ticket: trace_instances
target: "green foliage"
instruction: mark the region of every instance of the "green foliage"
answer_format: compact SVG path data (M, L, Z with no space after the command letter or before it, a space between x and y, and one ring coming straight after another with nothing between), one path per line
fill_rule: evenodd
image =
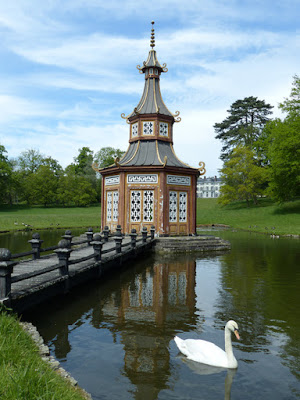
M3 400L17 400L21 399L32 400L36 399L51 400L83 400L84 398L79 389L73 387L54 371L40 358L37 347L28 334L22 329L17 320L13 315L7 315L3 310L0 314L0 350L1 354L0 361L0 398Z
M300 196L300 81L299 77L295 76L291 93L290 98L285 99L283 103L280 104L280 108L288 114L284 120L277 119L268 123L265 127L259 143L261 156L268 168L269 180L269 186L267 192L273 199L282 203L283 202L295 199Z
M25 175L35 173L41 164L42 166L42 160L43 162L44 156L37 150L33 149L29 149L21 153L21 154L18 159L18 165L20 169Z
M289 114L296 113L294 114L300 115L300 78L296 75L295 74L292 89L291 91L290 98L286 98L280 105L281 109Z
M233 103L228 111L229 115L225 120L220 123L216 123L214 127L216 134L216 138L222 141L223 145L220 158L224 160L228 159L233 149L238 145L245 145L254 150L257 141L261 134L263 128L269 120L269 115L272 114L272 106L263 100L259 100L255 97L247 97L242 100L238 100Z
M93 158L93 151L88 148L90 147L84 147L78 150L79 152L78 156L74 158L75 164L75 170L76 174L89 175L94 174L92 175L96 175L92 168Z
M67 206L73 205L80 206L86 206L95 202L97 197L97 193L93 186L93 184L83 176L76 174L76 166L69 165L66 170L66 175L62 176L59 182L58 193L58 199L60 204Z
M58 177L53 170L50 165L40 165L36 172L30 176L27 189L28 191L29 200L30 204L42 204L45 206L55 203L57 199Z
M221 170L221 177L224 183L221 187L219 201L222 204L229 204L230 202L237 201L246 200L248 205L251 199L256 205L257 201L257 196L263 195L263 184L266 179L266 170L258 165L254 157L254 152L245 146L239 145L232 151L230 158L225 162L223 167Z
M98 168L105 168L114 164L116 158L121 159L125 152L120 150L121 149L117 149L110 147L105 147L103 148L102 148L95 154L94 161L98 166Z
M300 115L293 114L282 121L278 119L268 124L266 131L268 139L265 143L268 145L265 149L270 164L269 171L269 183L268 194L274 199L280 202L288 201L300 197Z
M8 160L8 159L5 153L7 153L7 152L4 146L0 145L0 201L2 202L6 200L7 196L9 193L9 188L12 182L12 167Z

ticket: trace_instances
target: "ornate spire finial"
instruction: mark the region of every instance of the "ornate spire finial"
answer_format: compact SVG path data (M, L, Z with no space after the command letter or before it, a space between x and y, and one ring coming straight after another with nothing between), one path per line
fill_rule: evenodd
M153 21L150 23L152 24L151 35L150 45L152 48L152 50L155 46L155 36L154 29L153 27L155 22Z

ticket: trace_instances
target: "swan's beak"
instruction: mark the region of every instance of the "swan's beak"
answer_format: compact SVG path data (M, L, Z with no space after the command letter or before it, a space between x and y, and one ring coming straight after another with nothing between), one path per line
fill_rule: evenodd
M240 340L240 338L239 333L237 329L235 329L234 332L235 335L238 340Z

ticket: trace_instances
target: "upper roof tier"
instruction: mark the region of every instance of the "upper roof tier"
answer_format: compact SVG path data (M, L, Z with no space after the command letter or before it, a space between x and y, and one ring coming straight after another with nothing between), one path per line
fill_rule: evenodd
M179 122L178 118L179 112L174 115L167 107L163 101L160 89L160 77L161 73L168 71L165 64L161 65L157 58L156 52L153 48L155 45L154 34L154 29L152 28L151 38L150 45L152 49L149 52L147 60L143 62L142 68L139 64L137 67L140 73L145 73L145 84L143 93L140 101L131 114L126 117L124 117L130 121L135 117L141 114L159 114L167 116L172 118L176 117L176 122ZM151 24L154 24L153 20Z

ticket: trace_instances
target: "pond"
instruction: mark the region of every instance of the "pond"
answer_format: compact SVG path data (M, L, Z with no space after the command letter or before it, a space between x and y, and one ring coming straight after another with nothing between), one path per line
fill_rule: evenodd
M204 399L208 400L221 399L300 399L299 368L300 335L299 294L300 271L299 266L299 241L294 239L272 239L266 236L247 233L225 231L216 233L232 242L232 250L225 254L196 256L190 255L166 257L154 255L131 266L125 271L104 281L86 285L33 310L23 317L36 325L53 355L60 361L62 365L92 396L94 400L113 399ZM173 339L176 334L182 338L196 338L208 340L224 348L224 325L230 318L238 322L241 340L233 339L234 353L239 363L237 370L213 370L189 361L179 353Z
M5 248L9 249L12 254L15 254L31 250L31 245L27 242L32 239L32 234L37 231L40 235L41 240L43 240L42 247L48 247L53 246L58 244L64 234L67 229L47 229L49 230L30 231L32 230L26 231L26 230L0 234L0 248ZM76 228L71 230L73 236L78 236L84 233L86 229L80 228Z

